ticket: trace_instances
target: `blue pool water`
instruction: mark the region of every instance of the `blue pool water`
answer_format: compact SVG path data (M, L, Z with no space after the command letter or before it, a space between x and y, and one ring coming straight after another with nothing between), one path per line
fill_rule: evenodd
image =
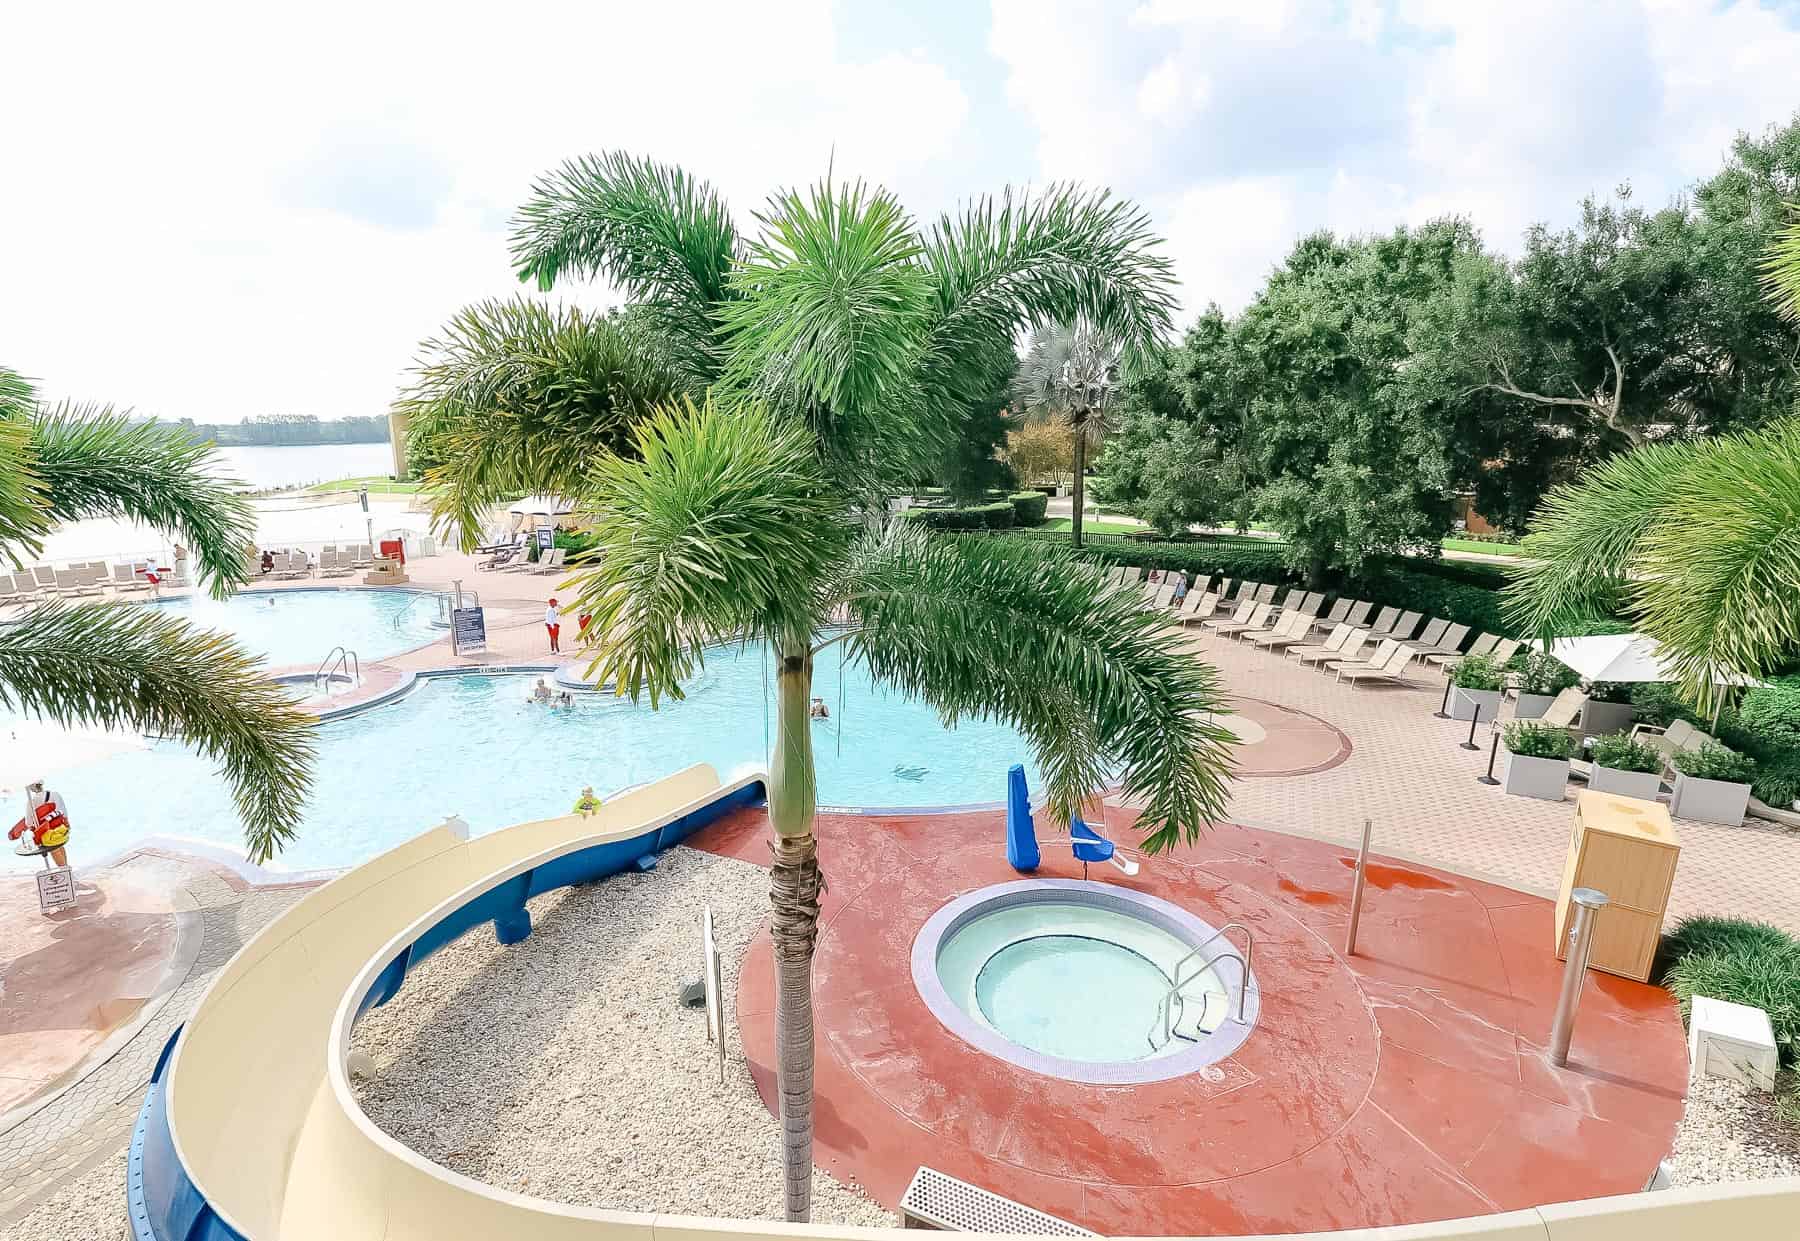
M1169 978L1155 964L1130 948L1102 939L1076 935L1040 935L1010 943L983 963L975 982L975 997L983 1016L1008 1039L1035 1052L1075 1060L1103 1062L1141 1059L1151 1052L1145 1032L1154 1025L1156 1007L1169 987Z
M290 869L350 866L457 813L477 832L568 812L585 785L602 793L668 774L695 762L709 762L727 779L736 769L764 763L764 664L761 649L713 652L682 702L665 702L658 711L604 694L577 695L574 708L552 708L527 702L535 677L470 675L428 679L400 701L318 728L315 788L299 838L277 862ZM821 804L853 806L919 806L1003 801L1007 766L1022 761L1036 781L1027 747L1009 726L967 719L954 730L943 728L934 709L874 685L859 664L845 667L841 709L838 659L828 651L815 672L815 688L834 714L813 724ZM50 782L70 800L76 862L116 851L147 835L184 836L234 848L242 837L229 793L208 762L177 743L163 742L57 772Z
M444 637L447 631L433 628L437 598L427 591L304 589L245 592L221 602L201 595L164 599L133 606L153 607L179 617L193 625L234 635L240 643L270 664L315 666L338 644L355 651L364 664L396 655Z

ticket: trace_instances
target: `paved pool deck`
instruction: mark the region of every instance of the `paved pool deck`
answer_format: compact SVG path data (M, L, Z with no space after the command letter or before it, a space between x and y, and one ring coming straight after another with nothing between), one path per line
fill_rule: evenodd
M1686 1058L1681 1018L1665 990L1591 972L1568 1067L1553 1067L1545 1050L1562 968L1553 955L1553 905L1527 893L1385 858L1372 868L1356 956L1343 955L1353 857L1324 843L1224 823L1169 855L1144 859L1137 877L1094 866L1093 879L1170 901L1216 926L1238 921L1252 929L1262 1012L1241 1048L1207 1069L1165 1082L1100 1086L1045 1076L981 1052L946 1029L927 1008L911 976L912 943L929 916L961 894L1020 878L1003 860L1004 815L984 812L923 817L822 816L817 829L827 884L815 972L818 1164L894 1208L916 1168L925 1164L1111 1236L1273 1233L1428 1221L1641 1190L1670 1146L1685 1096ZM773 962L766 929L753 941L740 976L736 1013L746 1055L766 1104L774 1108ZM766 864L766 816L744 811L696 836L693 846ZM1080 879L1081 867L1043 831L1040 877ZM1127 840L1130 812L1112 811L1107 828Z

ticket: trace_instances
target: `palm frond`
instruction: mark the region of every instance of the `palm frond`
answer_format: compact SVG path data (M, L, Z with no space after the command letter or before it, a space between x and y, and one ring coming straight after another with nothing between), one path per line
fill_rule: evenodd
M1042 324L1034 330L1013 385L1013 396L1029 415L1078 423L1090 444L1098 444L1108 430L1107 415L1116 386L1121 358L1120 347L1087 325Z
M1087 192L1063 184L1035 196L1006 190L998 199L980 198L957 216L942 216L926 241L925 260L932 273L937 295L928 335L930 388L966 399L974 394L961 391L959 360L965 351L983 341L1015 339L1023 328L1050 322L1085 322L1106 338L1120 342L1129 354L1150 348L1169 328L1175 304L1173 270L1144 210L1105 191Z
M908 436L939 441L917 423L918 405L914 398L920 334L931 287L917 260L920 246L911 219L888 192L855 183L836 185L824 181L805 194L791 190L778 195L758 218L762 228L731 283L739 298L719 308L730 354L723 376L726 391L798 412L808 419L829 469L856 469L878 447Z
M134 420L109 408L66 403L40 411L30 420L29 469L42 487L41 530L23 541L34 554L41 545L41 534L57 523L95 517L130 518L167 533L193 547L198 573L215 597L223 597L249 579L244 552L256 529L249 501L233 492L231 480L219 475L213 446L189 439L179 428Z
M513 221L511 252L519 277L548 291L564 273L584 278L603 277L615 284L672 340L677 340L709 376L717 364L715 309L732 295L728 285L739 241L730 214L714 187L677 167L615 151L569 161L534 184L532 195Z
M478 541L483 510L501 496L523 492L551 492L579 498L595 459L629 448L634 426L659 404L685 393L688 383L679 366L657 349L654 338L611 317L519 299L480 302L458 313L439 336L424 342L412 383L395 404L412 419L415 435L430 435L439 463L425 477L439 531L455 534L466 548Z
M1167 623L1128 592L1109 590L1098 567L1052 547L1007 541L936 538L898 522L883 534L867 534L854 546L832 591L849 606L853 627L847 640L874 675L935 706L949 724L966 717L1002 719L1018 728L1037 753L1053 812L1064 818L1115 778L1127 797L1141 800L1145 850L1155 852L1196 838L1204 826L1223 815L1234 737L1207 717L1225 708L1218 672L1180 649Z
M15 371L0 364L0 551L16 569L24 567L21 553L39 550L45 529L43 484L33 468L30 452L31 429L29 418L37 406L37 395L31 383Z
M1793 603L1793 583L1800 579L1800 418L1753 433L1639 447L1597 466L1583 481L1551 492L1521 549L1528 558L1505 593L1509 619L1531 635L1552 635L1587 613L1612 591L1622 589L1640 629L1659 642L1689 701L1709 707L1722 677L1772 675L1800 656L1800 610Z
M191 627L161 610L112 603L36 607L16 623L0 628L0 705L70 724L86 723L181 737L218 762L234 794L252 861L264 862L292 837L301 815L312 764L311 718L297 710L254 658L224 635Z
M1776 233L1763 260L1763 279L1769 295L1781 313L1792 320L1800 321L1800 204L1790 204L1791 219Z
M688 402L662 408L635 429L631 453L598 461L588 494L601 555L596 565L575 577L578 610L590 615L599 646L590 670L634 699L647 692L654 706L663 696L682 697L681 683L702 663L704 643L741 634L807 639L820 617L818 584L849 538L844 501L822 480L813 443L801 425L774 418L759 405L723 410L710 400L701 407Z

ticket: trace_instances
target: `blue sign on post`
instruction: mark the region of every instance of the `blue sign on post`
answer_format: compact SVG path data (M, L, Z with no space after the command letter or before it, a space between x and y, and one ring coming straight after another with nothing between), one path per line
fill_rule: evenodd
M455 650L460 655L485 653L485 623L484 612L481 607L452 609L452 625Z

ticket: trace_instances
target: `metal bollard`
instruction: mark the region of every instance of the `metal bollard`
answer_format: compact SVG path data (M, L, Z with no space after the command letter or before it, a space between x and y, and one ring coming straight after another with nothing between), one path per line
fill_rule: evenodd
M1356 942L1364 894L1367 860L1371 841L1372 821L1365 819L1354 875L1353 889L1346 940L1345 956L1355 955Z
M1592 939L1599 911L1610 901L1605 893L1591 888L1575 888L1571 893L1572 910L1565 969L1550 1039L1551 1062L1559 1067L1567 1066L1573 1027L1587 971Z

